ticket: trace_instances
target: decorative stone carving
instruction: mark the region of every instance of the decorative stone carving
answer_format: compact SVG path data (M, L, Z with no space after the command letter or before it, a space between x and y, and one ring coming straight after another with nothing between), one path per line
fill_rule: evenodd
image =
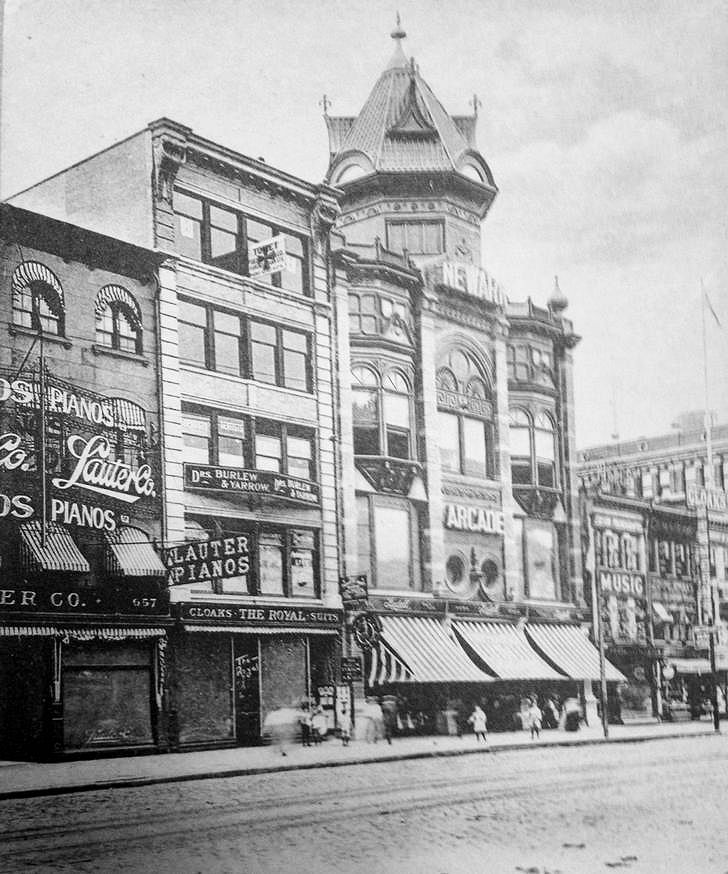
M334 198L319 194L311 211L311 231L315 248L319 255L325 257L328 251L329 237L331 229L341 215L341 211L338 203Z
M421 472L420 465L415 462L390 458L370 457L356 457L356 466L376 491L404 496L408 496L414 477Z
M514 496L519 505L528 516L547 520L551 520L560 497L557 492L544 490L531 486L523 487L513 486L513 492Z
M154 192L157 200L162 200L172 206L174 182L180 166L186 162L186 144L182 141L174 141L166 138L156 143L154 149Z

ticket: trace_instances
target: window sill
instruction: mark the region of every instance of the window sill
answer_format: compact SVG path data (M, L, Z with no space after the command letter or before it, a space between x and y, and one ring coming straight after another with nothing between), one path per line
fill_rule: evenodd
M40 338L39 332L35 330L22 326L13 324L8 324L8 331L11 336L23 336L35 338ZM72 342L66 338L46 333L42 333L43 342L51 342L62 346L66 349L72 348Z
M229 373L208 368L196 363L180 359L180 367L187 372L208 376L212 376L218 379L228 380L235 383L271 389L288 393L298 396L308 398L314 397L314 392L300 389L291 388L266 382L255 380Z
M121 350L116 350L112 348L93 343L91 346L94 355L104 355L140 363L143 367L149 367L149 360L143 355L136 353L132 353Z

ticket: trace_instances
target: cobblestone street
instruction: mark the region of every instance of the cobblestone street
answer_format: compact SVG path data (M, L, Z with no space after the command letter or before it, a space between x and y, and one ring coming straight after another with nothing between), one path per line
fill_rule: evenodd
M727 874L728 844L723 804L728 773L728 745L722 736L645 743L512 751L447 759L391 762L149 786L0 802L0 868L5 872L159 872L173 874L312 871L361 872L467 872L575 874L619 870L636 874Z

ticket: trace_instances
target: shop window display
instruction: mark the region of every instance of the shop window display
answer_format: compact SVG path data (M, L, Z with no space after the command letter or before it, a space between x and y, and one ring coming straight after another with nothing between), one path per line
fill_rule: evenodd
M558 597L556 575L558 564L558 551L556 531L552 523L529 519L525 521L524 530L526 541L526 567L529 598L552 600Z

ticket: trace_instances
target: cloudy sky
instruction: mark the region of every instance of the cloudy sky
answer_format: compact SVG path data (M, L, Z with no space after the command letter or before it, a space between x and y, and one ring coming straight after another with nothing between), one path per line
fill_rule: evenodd
M331 114L356 114L393 50L389 36L397 7L408 35L404 51L416 57L423 75L450 113L466 114L473 93L480 98L479 144L501 190L484 227L485 263L515 299L547 300L556 273L571 303L569 313L583 339L576 352L577 437L580 446L609 441L615 427L622 438L666 432L679 412L703 405L700 282L704 282L723 327L708 319L711 404L728 423L728 280L726 202L728 187L728 6L721 0L521 0L344 0L256 2L249 0L7 0L5 10L2 97L2 196L7 196L165 115L189 125L200 134L313 181L321 180L327 164L327 139L319 102L325 92L332 102Z

